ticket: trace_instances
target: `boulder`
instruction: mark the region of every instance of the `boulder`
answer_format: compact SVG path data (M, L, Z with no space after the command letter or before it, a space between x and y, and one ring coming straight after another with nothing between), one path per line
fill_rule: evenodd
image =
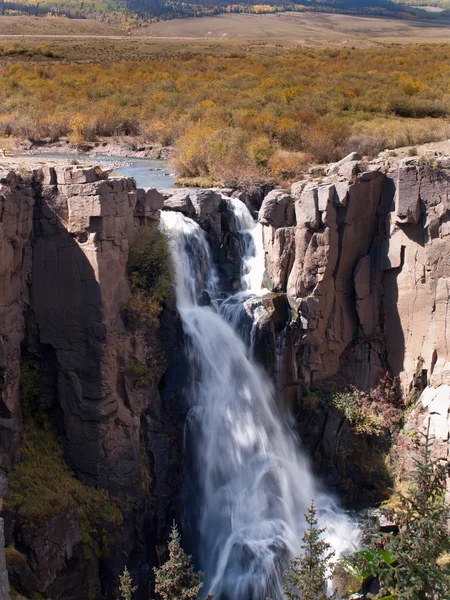
M262 225L276 227L274 228L285 227L289 227L295 224L295 216L294 203L292 197L281 190L273 190L265 197L259 211L259 221Z
M159 221L160 211L164 204L164 197L156 189L140 190L137 193L137 200L134 213L136 216L143 217L148 217L149 219Z
M301 227L305 227L311 230L317 229L319 225L318 196L318 185L315 183L308 183L303 189L299 198L295 202L295 213L297 226Z
M356 152L351 152L339 161L335 163L329 165L326 171L326 175L334 175L338 174L346 177L350 171L353 175L354 166L358 161L362 160L362 156Z
M206 189L202 190L194 190L190 192L189 196L195 211L196 217L201 224L206 222L212 215L218 211L221 204L222 198L220 194L211 190Z
M300 182L296 182L291 185L291 195L294 200L295 200L299 199L303 190L307 184L309 182L305 181L298 181Z
M180 212L190 217L194 214L195 210L190 198L190 190L179 190L172 195L165 197L162 208L163 210L174 211Z

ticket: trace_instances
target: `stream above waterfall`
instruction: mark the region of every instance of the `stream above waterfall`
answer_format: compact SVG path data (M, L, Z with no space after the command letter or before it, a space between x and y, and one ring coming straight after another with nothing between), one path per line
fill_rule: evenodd
M311 472L307 458L300 451L289 417L277 402L274 385L265 372L252 358L251 335L242 326L244 312L256 328L258 317L258 297L268 291L263 289L264 255L260 229L243 203L238 200L229 200L242 238L241 290L224 298L205 233L197 223L180 213L163 211L161 219L164 230L168 232L176 276L177 307L182 321L191 379L184 392L190 407L185 429L185 528L189 530L199 568L205 573L204 591L219 600L278 600L282 594L282 574L290 557L299 552L304 528L304 514L314 497L320 525L326 528L326 536L338 557L352 551L359 545L360 534L357 526L338 506L334 499L323 492ZM206 306L201 300L205 291L212 302Z

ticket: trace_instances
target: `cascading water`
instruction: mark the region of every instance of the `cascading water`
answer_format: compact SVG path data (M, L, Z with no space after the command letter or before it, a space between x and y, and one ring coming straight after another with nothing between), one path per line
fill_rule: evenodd
M212 306L203 306L198 302L204 289L213 300L219 297L218 283L204 231L193 221L177 212L162 212L162 223L171 234L171 244L177 279L177 304L188 343L188 354L195 380L189 393L192 407L187 426L188 445L193 453L189 476L195 483L197 503L193 510L199 565L205 574L205 592L213 594L217 600L264 600L269 596L274 600L281 597L281 575L290 557L298 553L304 528L304 513L314 497L321 525L327 528L328 540L339 556L355 548L359 540L358 529L329 497L319 492L286 417L277 407L272 384L261 368L250 359L248 349L233 327L238 327L239 319L230 319L230 306L242 311L242 302L226 303L225 317ZM260 232L243 203L232 200L237 223L247 238L243 263L242 287L248 292L261 292L264 257Z

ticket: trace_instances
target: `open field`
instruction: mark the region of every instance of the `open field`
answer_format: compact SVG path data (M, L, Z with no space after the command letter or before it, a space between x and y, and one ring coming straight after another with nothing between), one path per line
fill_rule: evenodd
M180 56L202 54L225 56L231 52L258 53L276 53L298 46L321 47L327 46L342 47L374 47L385 44L432 43L450 43L450 19L411 21L397 19L360 17L345 15L317 13L286 13L273 14L225 14L209 17L178 19L160 22L134 30L128 35L122 30L97 21L60 18L16 17L0 17L0 45L19 44L27 49L43 44L50 44L64 61L89 61L134 60L172 56L176 58ZM17 62L42 62L42 57L16 57ZM11 60L5 60L0 55L0 64L11 64Z
M25 16L0 16L0 35L37 35L52 36L57 35L72 36L74 35L87 36L124 35L124 31L120 29L95 20L83 19L53 18Z
M218 182L237 177L242 181L266 180L268 176L281 180L296 176L310 163L336 160L352 149L371 156L386 148L415 145L450 138L450 78L449 45L442 43L411 43L407 42L450 42L450 22L418 22L339 15L282 13L278 15L235 14L161 22L124 36L102 24L64 19L38 19L39 34L0 34L0 136L3 146L13 148L14 139L46 144L68 137L75 148L102 138L133 137L138 146L144 143L175 147L178 172L184 176ZM10 22L20 29L21 22L0 17L0 32L11 31ZM30 31L36 19L23 17L23 31Z
M257 15L253 14L225 14L209 17L164 21L158 22L136 31L140 35L145 33L151 36L172 37L198 37L215 38L219 37L240 38L276 38L293 41L297 43L316 46L326 43L345 44L403 43L436 42L450 42L450 19L410 21L377 17L357 17L346 15L318 13L286 13Z
M54 62L54 57L34 51L43 44L49 46L59 62L110 62L120 60L135 61L152 59L165 60L171 58L177 59L201 55L224 57L232 55L277 55L299 47L373 48L393 44L424 43L450 43L450 21L409 21L393 19L358 17L344 15L313 13L281 13L264 15L244 14L233 14L165 21L132 31L129 36L121 30L96 21L61 18L13 17L0 17L0 65L45 63ZM1 47L10 47L15 45L24 50L2 54Z
M185 56L149 60L97 62L99 56L93 52L91 64L63 64L54 59L45 65L14 64L0 69L0 137L52 142L68 135L76 147L103 137L130 136L162 146L175 146L178 152L177 170L186 177L210 177L213 181L226 180L232 174L250 180L272 174L277 177L289 176L310 161L326 162L337 159L353 149L372 156L383 149L449 138L450 68L447 45L381 46L374 48L301 48L272 55L233 51L224 57L189 54L191 43L183 41ZM165 44L182 44L181 40L165 40ZM99 38L108 44L115 40Z

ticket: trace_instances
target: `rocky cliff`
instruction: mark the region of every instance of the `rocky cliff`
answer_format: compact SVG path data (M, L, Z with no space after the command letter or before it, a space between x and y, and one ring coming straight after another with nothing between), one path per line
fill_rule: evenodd
M391 443L393 431L385 428L384 441L372 436L353 435L348 421L329 400L334 392L351 384L362 390L374 390L387 371L399 382L397 398L409 405L417 401L422 391L430 385L434 389L449 383L448 344L449 276L450 160L446 158L408 158L392 164L384 159L366 163L359 156L351 155L339 163L328 166L325 177L311 179L294 184L290 193L275 190L266 196L258 214L263 228L268 282L273 291L284 295L291 312L284 354L283 387L286 400L299 411L300 430L317 466L327 479L357 502L380 494L390 478L382 466ZM448 403L434 402L442 413L439 426L432 408L432 432L448 444L448 429L442 428L448 417ZM449 396L443 388L427 395Z
M131 179L108 179L99 169L49 168L31 174L26 181L13 173L1 175L0 198L0 393L0 469L8 474L22 456L21 466L31 493L46 494L46 486L35 480L43 476L38 455L33 465L33 448L47 431L41 415L48 416L56 438L62 442L64 466L56 449L53 457L43 457L63 473L63 482L103 509L97 520L80 513L77 506L44 506L52 498L35 498L36 506L12 493L4 511L8 566L11 581L19 592L30 597L35 591L56 598L95 598L114 589L128 553L132 567L145 567L149 560L157 561L155 545L165 540L167 523L174 514L173 491L179 469L180 424L172 424L178 409L172 406L170 397L164 406L158 388L162 374L151 376L137 384L133 365L155 367L154 351L143 329L127 327L122 310L131 292L126 270L129 250L141 228L156 228L164 198L155 190L137 190ZM159 334L175 359L178 345L175 311L166 305ZM89 496L89 487L105 490L106 495ZM17 483L19 474L13 469L10 480ZM76 478L89 486L77 487ZM46 437L47 447L54 438ZM159 344L157 335L151 343Z
M178 210L194 218L205 229L224 289L238 289L241 273L242 239L231 207L216 190L187 190L161 194L154 190L138 190L130 178L110 179L98 168L47 168L22 177L14 173L0 174L0 496L5 496L7 473L10 485L3 510L7 565L12 586L27 598L35 593L58 599L114 598L118 576L127 562L140 582L140 592L147 599L152 567L163 556L168 527L181 510L180 485L182 434L187 409L181 391L187 376L179 319L170 295L162 305L157 320L146 324L130 322L126 309L134 293L129 271L130 250L143 231L155 231L161 210ZM260 219L265 251L266 285L272 292L247 304L249 326L254 325L254 354L275 380L281 404L296 415L300 436L318 472L351 504L360 506L382 498L393 477L406 470L420 431L430 419L438 453L447 455L450 425L450 376L447 339L450 271L449 200L450 158L364 161L355 154L327 168L326 174L292 184L292 189L237 194ZM3 557L0 553L0 597L7 597ZM343 410L341 396L352 401L356 417Z

